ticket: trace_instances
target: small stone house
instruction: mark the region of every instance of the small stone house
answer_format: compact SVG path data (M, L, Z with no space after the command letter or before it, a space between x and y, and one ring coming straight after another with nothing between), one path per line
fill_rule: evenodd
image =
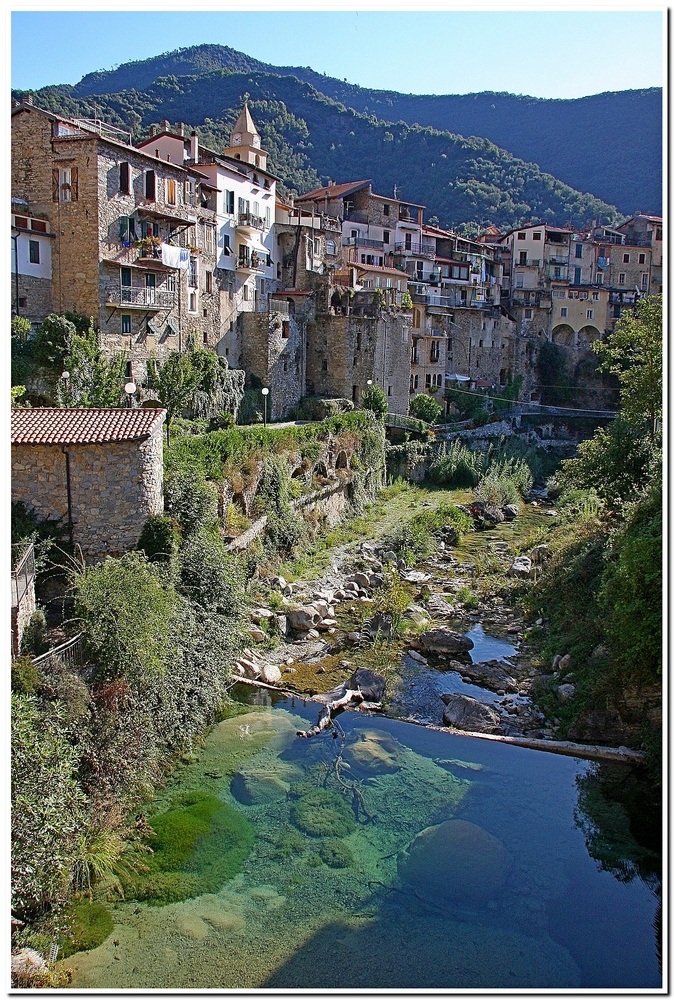
M166 410L146 408L28 408L12 410L11 426L12 460L12 502L22 501L42 519L60 519L68 525L71 541L80 546L86 560L91 563L108 555L118 556L136 546L145 518L163 511L163 428Z

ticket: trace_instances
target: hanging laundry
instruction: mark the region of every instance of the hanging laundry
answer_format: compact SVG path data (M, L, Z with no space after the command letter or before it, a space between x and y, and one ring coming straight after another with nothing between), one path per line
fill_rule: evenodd
M189 266L189 252L187 249L163 243L161 245L161 258L164 265L169 267L187 270Z

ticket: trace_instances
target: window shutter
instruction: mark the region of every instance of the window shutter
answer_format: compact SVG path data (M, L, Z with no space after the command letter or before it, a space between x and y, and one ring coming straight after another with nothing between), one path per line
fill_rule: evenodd
M147 170L145 176L145 196L147 200L154 201L155 199L155 174L154 170Z
M59 201L59 169L55 167L52 171L52 197L53 201Z
M78 167L71 167L71 201L76 201L78 198Z
M129 162L122 162L120 165L120 193L125 194L129 194L129 183L130 179L129 174Z

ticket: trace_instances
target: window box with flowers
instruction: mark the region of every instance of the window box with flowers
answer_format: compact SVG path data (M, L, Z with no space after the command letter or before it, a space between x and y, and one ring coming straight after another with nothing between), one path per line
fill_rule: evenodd
M150 257L157 258L161 256L161 241L160 237L154 236L146 236L135 241L134 245L139 251L140 257Z

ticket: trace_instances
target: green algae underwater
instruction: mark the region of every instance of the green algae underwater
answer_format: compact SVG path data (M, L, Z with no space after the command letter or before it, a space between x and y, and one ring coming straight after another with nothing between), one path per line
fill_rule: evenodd
M334 731L303 741L295 733L315 721L318 705L257 694L258 702L213 727L197 760L183 766L172 784L158 793L148 820L155 832L146 872L126 885L126 900L109 903L115 930L95 949L73 955L59 963L72 970L74 989L427 988L576 987L609 971L624 943L617 939L593 973L585 970L586 959L549 934L548 909L568 891L569 878L587 852L573 817L577 775L586 769L579 761L437 733L386 719L344 713ZM646 927L654 912L650 892L633 905L645 956L627 975L627 985L652 985L658 978L657 963L649 957ZM596 893L590 878L587 899Z

